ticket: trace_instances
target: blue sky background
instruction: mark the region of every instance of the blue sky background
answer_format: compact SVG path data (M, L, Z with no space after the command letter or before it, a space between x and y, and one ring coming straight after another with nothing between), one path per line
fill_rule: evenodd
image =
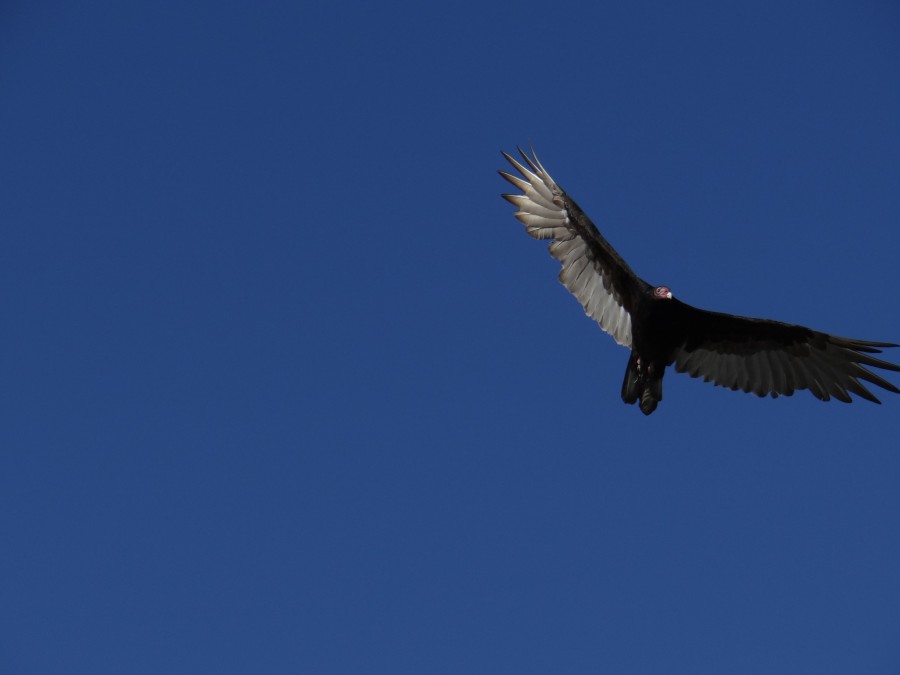
M900 657L900 397L884 393L884 405L821 403L805 392L777 402L729 392L670 372L660 408L650 419L618 399L628 353L599 330L557 281L558 264L515 221L502 193L500 150L533 142L542 160L640 275L700 307L790 321L857 338L900 341L897 271L900 233L900 7L894 1L839 2L337 3L5 3L0 11L0 200L2 204L0 425L0 671L6 673L897 673Z

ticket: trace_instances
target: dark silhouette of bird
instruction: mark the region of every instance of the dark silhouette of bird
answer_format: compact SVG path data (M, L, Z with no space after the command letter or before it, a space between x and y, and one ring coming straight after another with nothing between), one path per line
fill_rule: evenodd
M546 172L533 150L530 157L519 148L524 165L505 152L504 156L521 176L498 172L522 193L501 195L519 209L515 215L532 238L550 240L549 251L562 265L559 279L579 301L587 314L622 346L631 349L620 396L627 405L637 402L644 415L651 414L662 399L662 381L667 367L727 388L775 398L805 389L819 399L851 402L851 393L873 402L880 403L861 380L898 394L900 389L868 368L900 371L900 366L871 356L897 344L838 337L797 325L703 310L677 300L667 286L653 286L636 275L574 201Z

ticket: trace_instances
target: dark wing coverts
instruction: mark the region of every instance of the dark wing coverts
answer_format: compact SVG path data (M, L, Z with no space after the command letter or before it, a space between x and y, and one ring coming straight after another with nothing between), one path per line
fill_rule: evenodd
M587 315L592 318L622 346L632 347L632 323L631 312L639 287L646 284L636 276L580 209L553 180L542 166L533 151L531 159L520 149L520 153L527 167L504 152L506 158L525 180L501 171L501 175L524 194L502 196L517 207L516 218L525 225L528 234L537 239L552 239L548 250L562 265L559 279L581 303Z

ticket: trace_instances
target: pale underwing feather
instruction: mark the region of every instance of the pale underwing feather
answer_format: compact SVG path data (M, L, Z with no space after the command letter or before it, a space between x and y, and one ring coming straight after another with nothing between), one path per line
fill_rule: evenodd
M535 156L529 157L522 153L526 166L504 152L506 158L522 178L503 172L499 172L507 181L520 190L522 194L504 195L505 199L517 207L516 218L525 225L529 236L540 239L552 239L549 251L561 264L559 279L580 302L586 314L592 318L621 345L630 347L632 342L630 316L625 309L620 298L611 290L610 273L591 252L590 246L571 223L561 188L552 179Z
M812 333L816 338L808 343L785 346L762 344L752 347L742 346L739 353L738 348L720 344L688 350L684 347L677 349L674 361L676 371L685 372L693 377L700 377L717 385L759 395L792 395L796 390L807 389L814 396L825 401L832 399L851 402L851 392L874 402L879 401L859 380L865 380L893 392L899 392L894 385L866 368L862 364L898 371L898 366L871 356L856 349L858 343L865 353L871 350L869 343L859 343L819 333Z

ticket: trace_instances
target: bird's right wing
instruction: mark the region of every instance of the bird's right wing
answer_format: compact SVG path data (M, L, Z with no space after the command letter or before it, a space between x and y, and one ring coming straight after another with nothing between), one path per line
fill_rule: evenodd
M587 315L593 319L620 344L630 348L632 341L632 322L631 313L640 299L642 289L648 285L637 277L577 205L555 182L541 165L533 151L531 158L519 149L526 166L504 152L504 156L523 178L500 171L501 175L523 193L501 195L519 209L514 216L526 226L526 233L537 239L552 239L548 250L563 266L558 278L581 303Z

